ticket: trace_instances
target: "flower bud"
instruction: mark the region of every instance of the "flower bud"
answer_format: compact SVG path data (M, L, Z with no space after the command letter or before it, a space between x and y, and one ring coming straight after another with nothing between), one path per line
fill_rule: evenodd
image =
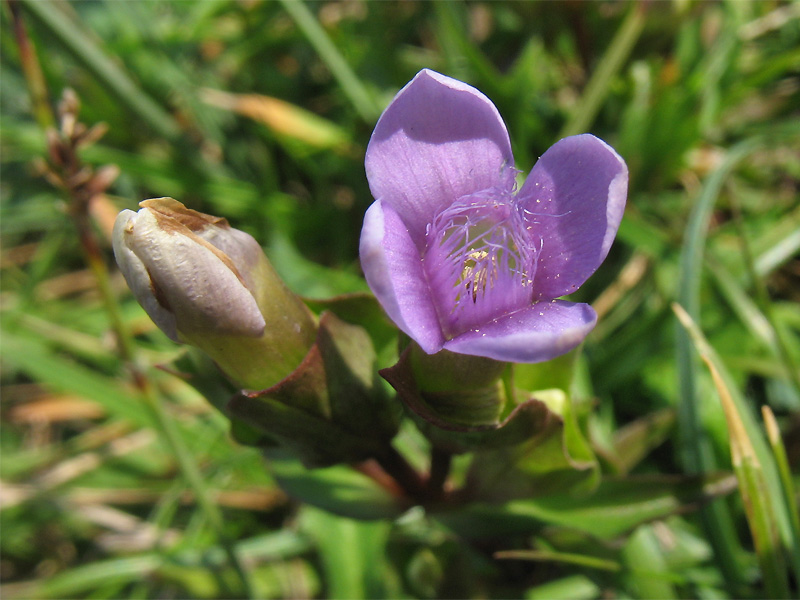
M171 339L199 347L213 358L221 368L236 384L248 389L263 389L275 384L295 369L315 341L316 327L308 309L282 282L257 243L250 235L230 227L225 219L197 212L169 197L142 201L138 213L128 210L122 211L115 222L113 244L116 260L135 297L151 318Z

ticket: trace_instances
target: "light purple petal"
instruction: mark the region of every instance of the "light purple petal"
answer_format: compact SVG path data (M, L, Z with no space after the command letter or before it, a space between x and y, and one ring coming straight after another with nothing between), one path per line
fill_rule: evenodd
M624 209L627 195L628 173L624 160L606 143L588 133L563 139L552 146L537 162L519 193L519 205L528 224L534 246L541 247L534 284L535 298L555 298L574 292L599 266L605 258L616 234Z
M427 283L419 253L410 236L408 230L394 209L380 201L375 201L366 212L361 236L359 254L366 280L378 300L395 324L417 342L424 351L431 353L441 350L444 339Z
M514 165L507 129L494 104L478 90L466 84L426 69L420 72L397 95L379 119L366 152L366 173L374 198L392 206L407 225L418 248L424 248L425 229L437 213L461 196L486 189L513 183L513 170L506 168Z
M496 319L477 329L466 332L444 344L445 349L459 353L486 357L509 362L532 363L549 360L576 348L596 324L596 313L589 305L556 300L539 302L529 307Z

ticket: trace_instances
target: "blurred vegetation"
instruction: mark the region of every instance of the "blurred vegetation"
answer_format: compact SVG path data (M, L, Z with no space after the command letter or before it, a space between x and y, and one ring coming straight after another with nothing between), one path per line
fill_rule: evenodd
M798 593L800 534L794 515L800 444L800 4L789 2L361 2L230 1L60 2L26 0L3 2L0 79L2 149L2 424L0 577L5 598L225 598L239 585L224 551L234 545L257 597L332 597L725 598ZM628 209L616 243L600 271L574 297L594 304L601 320L585 345L571 394L607 481L593 501L518 503L496 512L477 507L481 530L465 531L454 514L440 519L414 511L395 521L353 522L296 503L277 487L258 453L231 441L226 420L180 380L155 366L168 364L182 352L150 323L114 269L108 238L115 213L149 197L172 196L195 209L223 216L258 239L294 291L312 299L365 290L356 251L363 213L372 201L363 170L363 153L379 113L401 86L425 66L468 82L493 99L509 128L518 168L526 172L550 145L564 135L588 131L611 143L627 161L631 175ZM67 88L75 91L82 123L107 125L106 134L76 153L95 180L79 169L68 182L44 127L54 125L53 111ZM667 475L707 475L704 484L733 490L735 470L741 490L698 508L697 492ZM114 342L116 313L136 337L127 349ZM98 290L98 276L119 304L108 308ZM768 439L762 424L762 406L776 417ZM390 365L394 342L384 339L378 354ZM614 484L614 477L630 474L650 479ZM673 301L685 308L684 328L674 316ZM100 244L87 254L87 236Z

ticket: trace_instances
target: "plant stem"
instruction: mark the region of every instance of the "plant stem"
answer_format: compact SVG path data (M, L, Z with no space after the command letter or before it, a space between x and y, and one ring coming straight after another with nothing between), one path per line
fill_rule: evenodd
M7 2L13 23L13 29L19 52L19 59L27 85L31 95L32 108L35 118L42 129L53 127L55 121L52 109L48 103L48 96L46 83L34 48L27 33L20 11L18 0L8 0Z
M427 497L427 490L426 483L420 475L393 446L387 445L385 452L381 455L374 458L384 471L394 479L405 492L408 496L418 502L424 501Z
M445 485L452 463L452 454L433 445L431 452L431 460L429 476L427 482L427 492L428 496L431 501L436 501L442 498L445 494Z

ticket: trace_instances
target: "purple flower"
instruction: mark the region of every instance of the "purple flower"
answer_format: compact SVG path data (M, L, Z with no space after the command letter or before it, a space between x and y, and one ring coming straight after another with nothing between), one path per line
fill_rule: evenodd
M556 299L577 290L604 260L616 234L625 206L628 176L625 161L609 146L589 133L559 140L539 159L521 189L516 190L514 164L507 130L494 104L474 87L425 69L400 91L378 121L366 153L366 172L375 201L367 211L360 241L360 260L369 286L393 321L429 354L442 349L506 361L531 362L547 361L576 347L596 324L596 314L589 305Z

